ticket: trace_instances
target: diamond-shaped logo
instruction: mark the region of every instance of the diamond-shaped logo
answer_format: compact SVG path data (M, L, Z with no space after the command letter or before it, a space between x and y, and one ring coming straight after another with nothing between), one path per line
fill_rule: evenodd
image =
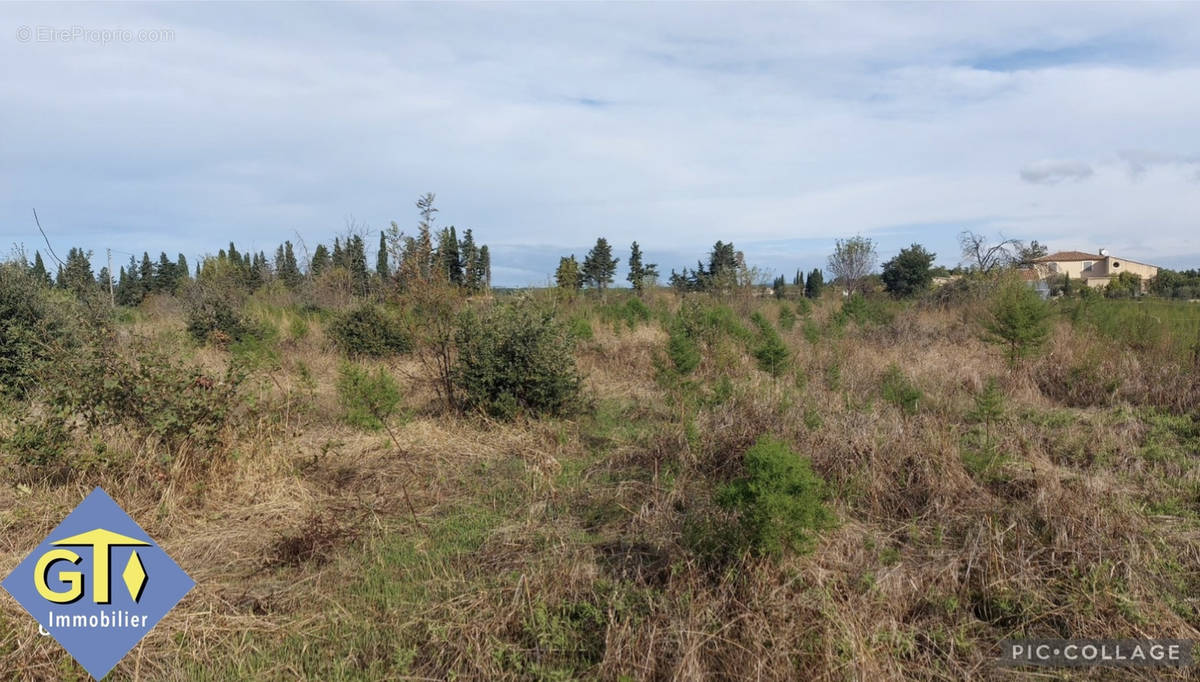
M102 489L97 488L25 558L1 584L97 681L102 678L124 657L193 586L194 582Z

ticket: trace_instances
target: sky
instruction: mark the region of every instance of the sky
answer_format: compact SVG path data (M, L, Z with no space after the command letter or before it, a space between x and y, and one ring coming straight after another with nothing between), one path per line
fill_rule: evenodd
M57 254L77 245L125 263L130 252L185 253L190 263L234 240L240 250L272 250L285 239L314 246L355 225L375 233L393 221L413 232L419 194L436 192L440 224L468 228L491 249L495 285L545 285L562 255L582 256L599 235L613 243L622 268L634 239L663 272L696 264L717 240L733 241L753 266L785 275L823 265L837 238L862 235L876 240L882 261L912 242L924 244L948 267L960 262L956 236L963 230L1040 242L1055 250L1109 251L1126 258L1174 268L1200 266L1200 4L942 4L494 3L479 4L0 4L0 246L47 250L32 217L35 208Z

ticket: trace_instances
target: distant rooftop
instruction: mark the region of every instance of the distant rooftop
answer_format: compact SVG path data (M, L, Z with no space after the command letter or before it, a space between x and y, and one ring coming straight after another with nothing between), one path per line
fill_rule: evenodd
M1037 262L1052 262L1075 261L1100 260L1105 256L1078 251L1059 251L1034 260Z

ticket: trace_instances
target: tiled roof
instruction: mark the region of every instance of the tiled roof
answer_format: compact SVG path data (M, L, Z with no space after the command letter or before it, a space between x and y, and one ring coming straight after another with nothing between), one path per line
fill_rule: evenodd
M1036 259L1036 262L1053 262L1098 260L1105 258L1098 254L1094 254L1077 251L1061 251Z

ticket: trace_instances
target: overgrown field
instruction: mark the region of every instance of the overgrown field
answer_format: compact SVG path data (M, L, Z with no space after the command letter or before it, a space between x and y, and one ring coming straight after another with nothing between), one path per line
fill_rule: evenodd
M541 292L462 301L434 292L342 309L302 306L267 290L235 303L160 296L117 311L46 289L31 295L12 272L0 290L7 342L0 350L0 470L0 573L7 574L91 489L102 485L193 578L198 585L112 673L114 680L705 679L955 680L1032 675L995 668L999 640L1009 637L1200 637L1200 305L1094 299L1050 304L1050 336L1014 353L992 340L997 293L902 304L880 299L777 300L749 295L607 294L606 299ZM8 679L88 679L7 593L0 600L0 668ZM1124 670L1083 674L1108 679L1162 679L1172 672Z

